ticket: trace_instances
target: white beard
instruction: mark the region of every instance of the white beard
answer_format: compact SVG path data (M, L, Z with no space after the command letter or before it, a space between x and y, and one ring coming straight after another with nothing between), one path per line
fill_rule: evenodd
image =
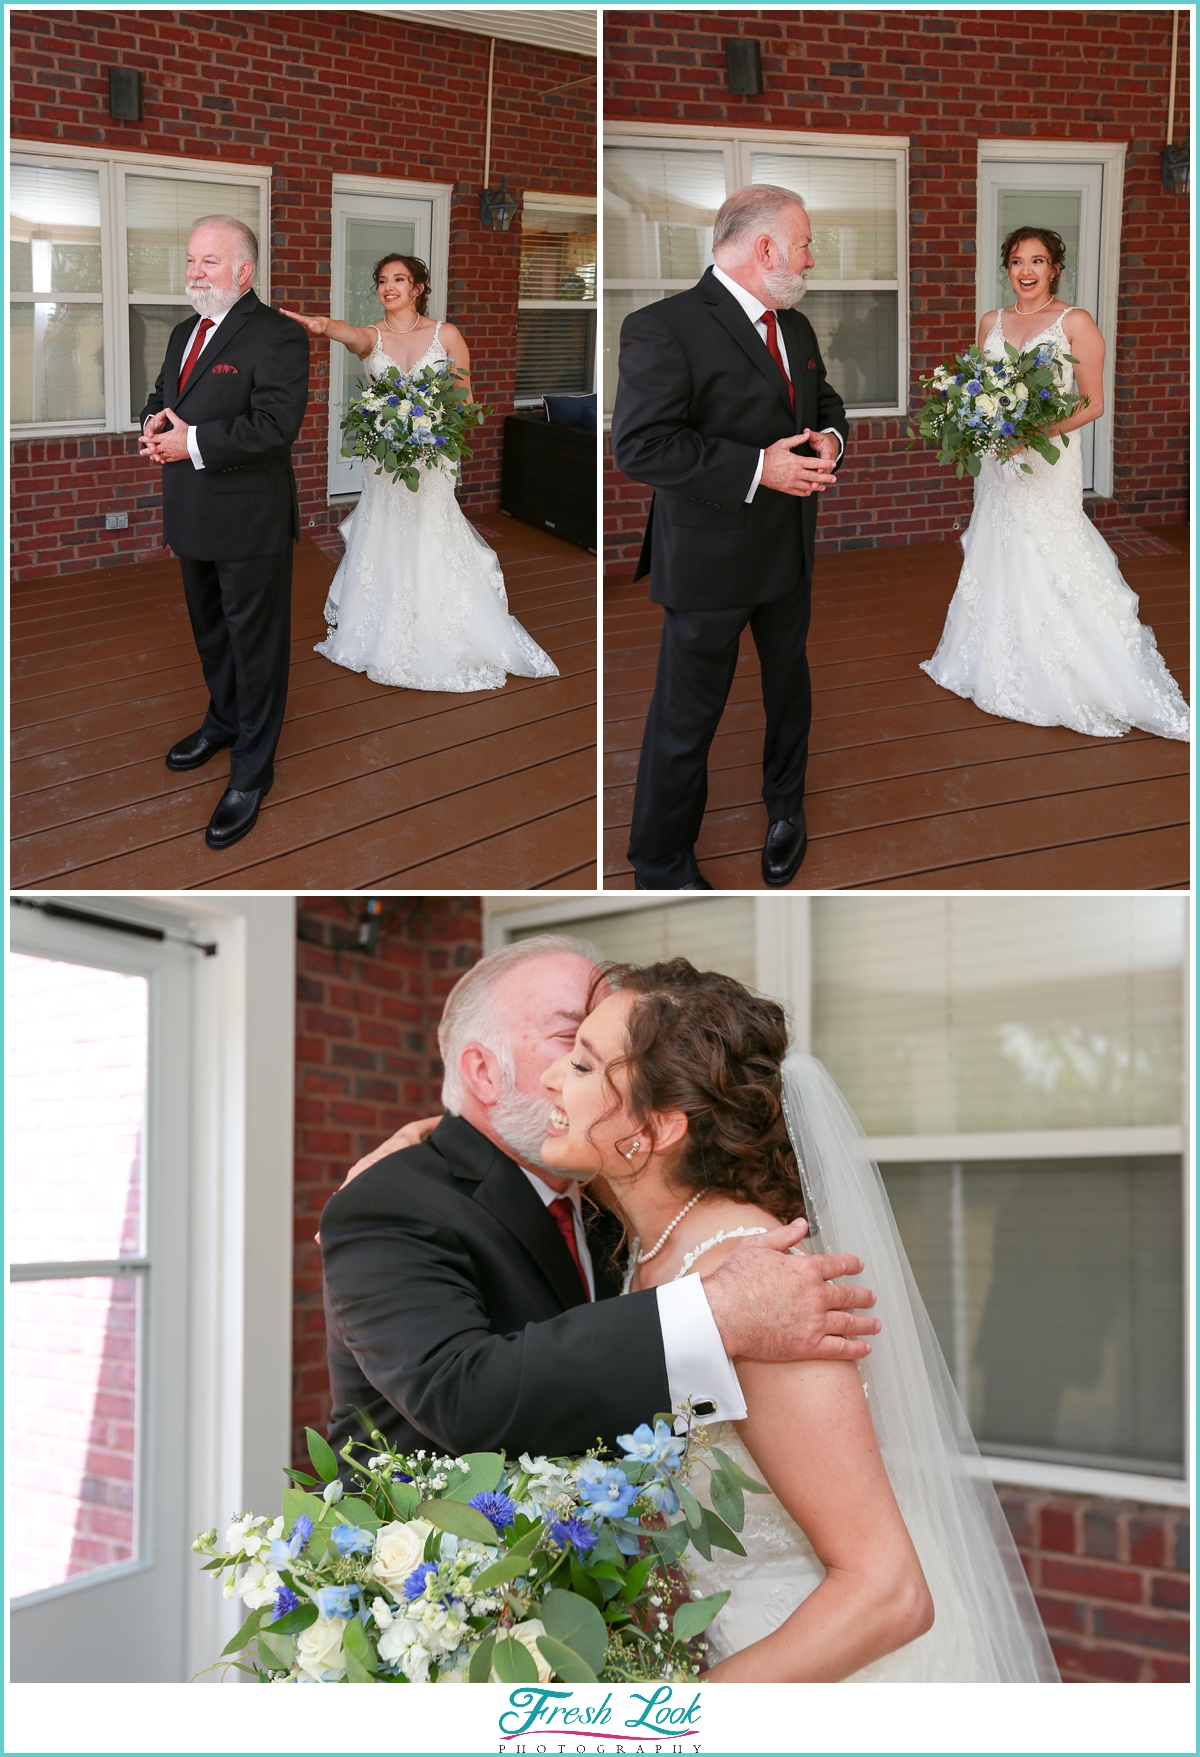
M775 302L776 308L789 308L799 303L807 290L808 272L796 274L785 267L774 271L764 271L763 276L764 287Z
M493 1106L490 1119L493 1128L513 1157L523 1165L542 1169L578 1182L588 1181L594 1174L591 1170L580 1171L549 1164L542 1157L541 1149L548 1134L550 1113L557 1102L550 1094L534 1096L511 1090Z
M213 288L207 283L189 284L186 288L187 298L199 316L215 317L231 309L243 295L243 290L236 286L224 291Z

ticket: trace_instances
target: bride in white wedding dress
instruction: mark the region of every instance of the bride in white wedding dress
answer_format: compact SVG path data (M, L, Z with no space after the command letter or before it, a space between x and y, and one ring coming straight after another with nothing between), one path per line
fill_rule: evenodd
M613 991L582 1021L572 1053L548 1069L543 1082L558 1098L541 1154L545 1165L600 1173L632 1239L625 1291L635 1293L711 1268L804 1213L816 1249L851 1252L865 1259L883 1327L867 1359L792 1363L736 1362L747 1418L710 1429L709 1438L771 1491L747 1495L742 1557L715 1550L711 1561L694 1561L696 1593L730 1595L707 1632L711 1681L1058 1682L1057 1668L1003 1514L981 1462L905 1257L879 1174L835 1085L813 1057L788 1054L784 1011L731 979L675 959L662 965L609 969ZM692 1491L709 1505L704 1476L693 1476Z
M379 684L420 690L460 692L503 688L508 676L557 677L557 666L510 613L499 558L463 515L455 498L455 478L441 469L422 469L416 493L364 461L362 494L355 509L339 528L346 552L330 587L325 608L328 636L314 650ZM316 336L343 343L375 377L394 364L405 374L436 360L450 359L463 374L464 398L470 399L468 348L456 326L427 317L428 269L418 258L389 253L374 267L374 281L383 311L383 325L361 328L327 317L282 311Z
M1175 740L1189 737L1189 708L1158 651L1153 631L1138 621L1138 599L1121 577L1116 557L1083 511L1081 445L1076 437L1052 465L1026 447L1012 462L983 458L974 510L963 540L964 562L937 651L922 667L939 685L999 717L1041 725L1061 725L1091 736L1120 737L1134 727ZM1103 414L1104 339L1089 314L1054 297L1065 255L1062 239L1053 231L1021 228L1005 239L1000 256L1016 296L1012 308L988 312L980 322L978 345L990 358L1003 358L1006 342L1022 353L1036 345L1054 354L1059 382L1087 396L1089 403L1051 432L1074 434Z

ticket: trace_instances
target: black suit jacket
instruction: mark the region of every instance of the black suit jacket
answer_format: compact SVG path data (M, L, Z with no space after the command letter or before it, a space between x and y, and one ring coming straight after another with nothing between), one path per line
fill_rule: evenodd
M186 346L198 320L193 313L172 331L157 384L141 415L142 426L150 415L167 407L194 428L205 468L197 472L189 458L163 466L163 537L178 556L201 560L237 559L278 553L299 537L299 509L290 453L306 410L309 372L309 343L306 330L261 302L251 290L230 310L201 353L182 393L177 389Z
M446 1116L425 1143L380 1160L330 1199L321 1218L328 1355L333 1404L329 1439L336 1449L363 1430L351 1412L357 1404L401 1450L432 1445L454 1456L472 1450L566 1454L583 1452L601 1436L606 1442L669 1407L669 1392L655 1291L589 1302L563 1237L518 1166L462 1118ZM604 1253L595 1254L598 1296L619 1291Z
M630 313L622 325L619 378L612 424L613 459L626 475L655 489L637 575L651 572L651 600L681 610L744 608L775 601L805 582L811 575L818 496L799 498L759 487L751 504L744 503L763 448L798 431L834 428L845 442L848 432L843 401L828 383L812 324L797 310L778 311L797 402L793 416L785 379L750 320L732 294L708 270L695 288Z

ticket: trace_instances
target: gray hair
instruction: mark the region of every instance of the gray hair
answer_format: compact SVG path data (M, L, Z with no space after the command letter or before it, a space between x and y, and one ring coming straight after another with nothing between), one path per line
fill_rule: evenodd
M494 1054L499 1062L503 1095L515 1085L515 1063L511 1048L509 1023L495 996L502 977L520 964L545 957L572 953L595 965L600 961L596 947L581 938L547 933L519 940L486 955L458 981L447 998L438 1029L438 1044L444 1070L442 1092L442 1103L448 1114L461 1115L468 1092L458 1064L462 1051L470 1043L477 1043Z
M785 207L794 206L806 211L804 201L794 192L779 186L764 184L743 187L728 197L719 210L714 221L712 253L715 260L721 254L734 263L740 261L752 239L765 232L779 245L774 229Z
M259 254L259 246L257 236L246 223L235 217L225 214L210 214L197 219L190 228L190 236L203 227L208 226L221 227L235 234L239 242L240 254L236 254L233 265L235 275L244 263L248 262L257 273Z

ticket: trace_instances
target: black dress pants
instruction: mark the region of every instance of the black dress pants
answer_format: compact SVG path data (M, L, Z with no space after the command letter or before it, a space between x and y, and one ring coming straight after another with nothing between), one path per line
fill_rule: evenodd
M811 718L811 685L805 648L811 612L811 596L807 580L786 597L755 608L697 611L665 610L654 693L648 714L639 762L629 852L637 877L652 889L686 884L698 874L693 849L701 827L707 799L707 757L733 681L741 633L748 622L759 654L766 725L763 753L763 796L769 820L793 816L802 804Z
M285 550L275 554L214 561L180 558L189 617L211 700L201 730L212 738L232 738L229 787L242 791L269 786L273 776L273 760L284 718L289 673L291 593L293 546L290 542Z

